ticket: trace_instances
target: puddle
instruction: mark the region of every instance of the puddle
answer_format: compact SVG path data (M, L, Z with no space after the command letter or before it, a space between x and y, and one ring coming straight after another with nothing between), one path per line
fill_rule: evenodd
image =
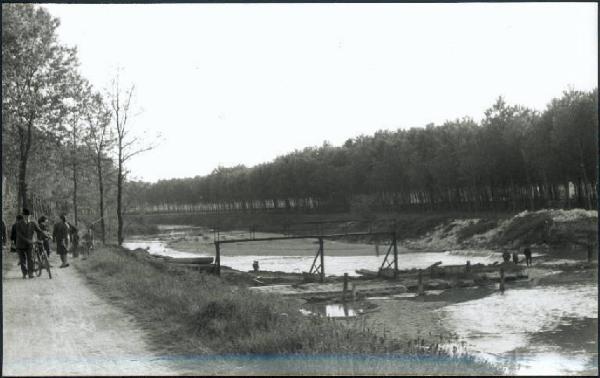
M326 316L332 318L338 318L355 317L360 314L364 312L363 308L348 304L312 304L308 305L305 305L303 309L299 310L306 315L311 315L313 314L322 316Z

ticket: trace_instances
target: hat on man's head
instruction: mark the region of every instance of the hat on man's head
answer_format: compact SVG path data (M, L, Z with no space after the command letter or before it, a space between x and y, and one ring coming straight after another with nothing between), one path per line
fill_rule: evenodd
M23 208L22 214L25 215L30 215L30 213L29 209L25 208Z
M66 221L66 215L65 214L61 214L60 217L60 218L62 221Z

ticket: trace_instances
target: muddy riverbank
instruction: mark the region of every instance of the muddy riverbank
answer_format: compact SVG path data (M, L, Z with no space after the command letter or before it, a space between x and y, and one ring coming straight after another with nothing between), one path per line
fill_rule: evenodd
M451 249L434 252L409 250L405 245L399 249L399 269L409 273L395 281L359 275L356 271L362 269L377 271L382 263L388 246L338 240L325 242L326 282L320 283L317 277L310 278L301 272L307 272L316 254L315 240L299 239L283 243L245 244L228 244L222 253L222 264L235 269L222 268L227 280L263 293L295 299L306 316L325 316L352 328L367 328L385 340L405 341L421 338L432 344L427 347L446 348L461 353L465 351L508 367L507 374L559 374L597 371L597 354L590 352L592 346L597 346L597 337L581 340L586 345L578 351L571 348L576 341L569 342L566 334L571 331L595 335L594 323L597 329L597 299L593 290L597 283L597 261L586 263L587 254L580 249L567 248L558 252L547 246L534 246L533 267L524 267L522 262L518 265L520 277L515 277L510 264L506 265L505 293L500 294L498 284L502 249ZM130 241L132 245L156 253L214 256L213 234L205 228L163 230L159 238ZM441 268L454 264L483 264L493 268L484 278L467 276L456 279L440 276L432 277L425 271L423 282L424 296L417 296L417 269L423 269L441 260ZM243 231L220 232L221 240L249 237L250 233ZM343 273L350 273L345 305L342 297ZM251 272L253 261L259 261L259 272ZM533 319L526 328L521 327L522 319ZM573 310L553 307L553 303L561 303ZM523 308L514 315L506 310L515 307ZM352 300L351 286L355 284L356 300ZM527 300L531 297L545 299L540 302ZM451 226L448 232L458 235ZM413 277L409 277L411 269L415 269ZM495 322L489 319L506 319ZM547 363L548 358L557 363ZM265 236L256 232L256 237Z

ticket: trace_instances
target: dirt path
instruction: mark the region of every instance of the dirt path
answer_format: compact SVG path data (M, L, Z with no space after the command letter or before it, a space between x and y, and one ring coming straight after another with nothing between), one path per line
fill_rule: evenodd
M54 266L53 279L49 280L47 274L31 279L22 279L15 255L10 254L11 266L2 283L3 289L3 356L2 375L34 376L39 375L170 375L177 374L165 360L160 360L150 352L143 338L143 332L136 328L133 318L99 297L87 287L72 266L65 269L58 269L59 263L57 256L51 256L51 262Z

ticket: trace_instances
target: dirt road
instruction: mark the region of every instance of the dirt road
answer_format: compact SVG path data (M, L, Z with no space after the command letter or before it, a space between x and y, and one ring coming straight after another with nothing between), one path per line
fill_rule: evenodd
M3 354L2 371L3 375L33 376L38 375L173 375L177 374L164 359L159 359L150 352L141 332L135 325L133 318L100 298L85 285L84 280L72 267L58 270L59 262L56 256L52 256L53 279L49 280L47 274L31 279L22 279L15 255L11 254L7 258L14 261L3 282Z

